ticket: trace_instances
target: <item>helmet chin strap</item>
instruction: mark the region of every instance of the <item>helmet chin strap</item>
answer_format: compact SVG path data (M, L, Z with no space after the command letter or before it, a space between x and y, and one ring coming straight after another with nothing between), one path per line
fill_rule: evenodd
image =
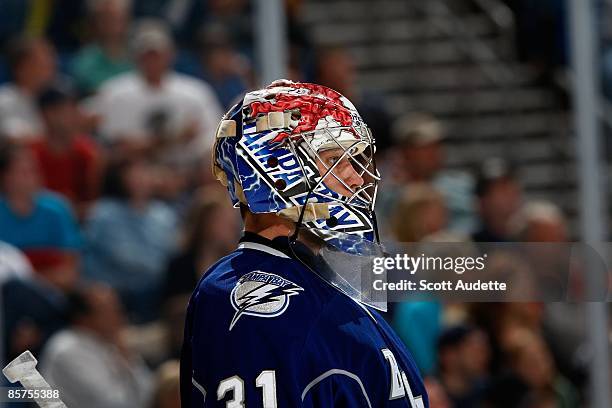
M381 244L380 239L378 226L376 214L373 210L372 213L372 220L373 228L377 244Z
M290 239L290 243L294 243L297 239L303 220L306 208L308 204L308 200L309 200L313 192L316 185L312 187L311 187L306 196L305 204L302 207L297 221L295 225L295 230L293 234L291 235Z

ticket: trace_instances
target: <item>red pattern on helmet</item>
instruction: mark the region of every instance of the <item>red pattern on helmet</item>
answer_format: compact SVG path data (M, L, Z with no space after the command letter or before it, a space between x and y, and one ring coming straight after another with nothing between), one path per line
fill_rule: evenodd
M306 89L310 90L310 94L302 95L293 95L280 92L274 95L274 103L257 101L251 103L251 118L256 118L258 114L273 112L283 112L296 109L300 111L301 116L297 126L289 133L285 132L281 132L270 142L275 143L279 143L294 135L315 130L318 122L322 118L330 116L342 126L351 127L353 122L350 110L342 103L340 93L324 86L308 83L291 83L291 87L295 89Z

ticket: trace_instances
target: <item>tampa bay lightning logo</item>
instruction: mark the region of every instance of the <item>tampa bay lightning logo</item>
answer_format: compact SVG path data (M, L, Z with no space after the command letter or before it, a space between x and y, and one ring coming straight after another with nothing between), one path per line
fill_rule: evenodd
M286 279L274 274L260 271L254 271L246 274L241 277L232 291L230 297L231 303L236 311L229 326L230 331L241 316L246 315L265 317L273 317L281 315L289 306L290 297L298 294L303 288Z

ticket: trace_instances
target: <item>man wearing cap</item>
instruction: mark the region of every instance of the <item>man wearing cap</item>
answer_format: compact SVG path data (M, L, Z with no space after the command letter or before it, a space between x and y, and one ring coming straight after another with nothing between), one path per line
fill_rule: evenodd
M445 160L443 142L445 138L445 131L441 123L434 117L425 113L414 112L402 116L395 121L392 128L392 137L398 148L398 160L401 171L397 176L401 184L412 183L425 183L430 184L442 194L450 215L450 223L449 228L454 231L465 234L471 233L474 227L474 211L471 192L473 183L470 176L462 172L444 170Z
M174 72L171 68L174 55L173 42L165 25L158 20L145 20L138 24L131 40L131 51L137 68L135 72L125 74L107 81L101 88L100 93L93 103L94 112L101 116L101 133L105 141L126 151L154 151L162 160L183 165L195 163L210 149L218 120L222 113L221 108L213 90L206 83Z
M509 162L497 157L493 157L484 161L478 170L475 191L478 201L478 209L480 216L480 226L472 237L475 242L501 242L513 240L511 221L521 206L522 198L522 189L515 175L515 171Z

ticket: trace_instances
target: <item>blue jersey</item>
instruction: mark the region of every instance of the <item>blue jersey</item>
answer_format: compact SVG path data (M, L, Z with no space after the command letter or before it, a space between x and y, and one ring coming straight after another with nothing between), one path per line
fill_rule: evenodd
M247 234L236 251L219 261L204 275L189 302L181 361L181 396L183 408L208 407L261 407L265 408L296 407L428 407L427 396L415 363L397 336L377 312L355 301L328 283L297 259L276 240L269 241L253 234Z

